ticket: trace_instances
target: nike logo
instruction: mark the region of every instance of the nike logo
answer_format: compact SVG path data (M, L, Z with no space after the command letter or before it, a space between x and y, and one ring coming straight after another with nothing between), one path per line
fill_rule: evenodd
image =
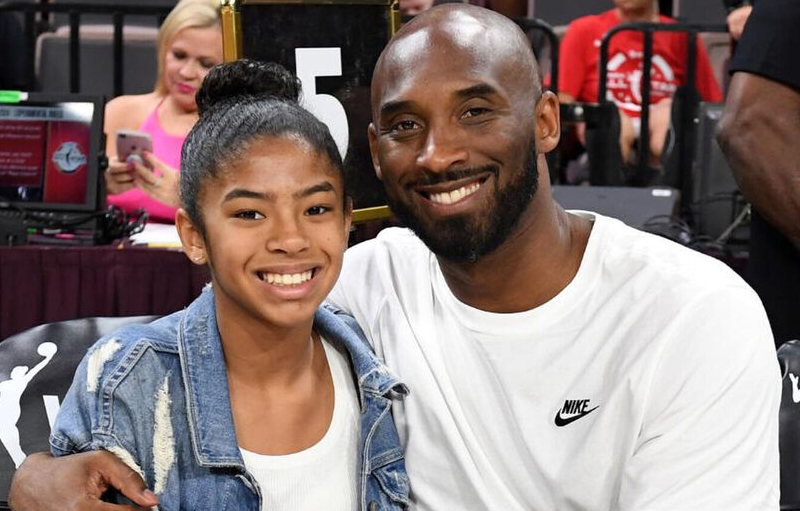
M557 413L555 417L555 425L559 427L565 426L587 415L597 409L599 405L587 410L590 399L585 399L583 400L565 400L565 404Z

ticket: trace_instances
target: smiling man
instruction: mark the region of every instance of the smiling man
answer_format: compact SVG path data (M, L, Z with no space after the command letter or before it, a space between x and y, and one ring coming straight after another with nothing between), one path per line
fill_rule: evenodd
M722 263L600 215L564 212L552 199L544 154L556 147L560 132L557 99L541 89L537 66L525 36L507 18L472 6L435 7L405 26L388 45L377 65L372 82L373 122L369 132L375 170L385 185L393 211L410 229L390 229L346 252L343 275L328 299L354 315L384 360L408 382L411 394L394 414L405 448L414 501L418 510L660 510L778 509L777 413L780 394L779 376L768 323L758 298L742 280Z
M509 19L475 6L449 4L429 10L404 27L387 46L375 70L372 95L374 121L369 131L375 169L385 184L394 212L413 229L390 229L346 252L342 275L329 300L354 315L380 355L408 384L412 394L396 405L395 421L405 445L413 508L423 511L622 510L751 510L778 509L778 411L780 380L768 324L758 297L732 271L719 262L600 215L564 212L552 199L544 154L558 145L559 133L558 100L541 89L537 65L525 37ZM112 483L147 504L141 484L108 456L52 460L39 456L24 465L12 496L16 510L43 509L76 486L93 498L104 485Z

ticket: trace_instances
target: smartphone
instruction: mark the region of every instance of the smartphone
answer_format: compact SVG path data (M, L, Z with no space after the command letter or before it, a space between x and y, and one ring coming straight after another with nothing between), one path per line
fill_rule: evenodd
M147 165L142 156L143 151L152 152L152 139L149 134L133 130L127 130L123 129L116 132L116 140L117 156L120 162L126 162L130 157Z

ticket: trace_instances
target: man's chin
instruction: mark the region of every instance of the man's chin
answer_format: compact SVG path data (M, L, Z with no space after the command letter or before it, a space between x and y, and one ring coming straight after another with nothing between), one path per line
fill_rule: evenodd
M444 219L433 221L421 214L409 212L408 208L392 206L392 209L404 225L411 229L435 255L450 260L460 262L471 262L476 260L482 253L476 252L476 249L481 252L484 244L486 225L473 215L459 215Z

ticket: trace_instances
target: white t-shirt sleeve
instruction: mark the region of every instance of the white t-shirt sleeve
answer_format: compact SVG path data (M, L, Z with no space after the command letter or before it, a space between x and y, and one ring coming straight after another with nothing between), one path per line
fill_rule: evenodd
M353 315L354 311L358 306L358 292L364 290L358 288L363 287L363 283L365 279L365 265L369 264L369 251L366 242L347 249L344 255L342 268L338 279L334 287L326 298L326 302L347 313Z
M743 286L728 286L721 291L699 297L673 320L670 327L674 329L653 369L653 376L646 394L646 411L639 439L624 470L619 499L619 510L704 510L777 510L779 496L778 419L781 390L780 374L768 321L760 301L751 290Z
M374 345L375 341L372 334L372 327L376 316L386 296L383 283L381 262L387 258L387 252L377 240L371 240L359 244L347 250L344 255L343 265L338 281L326 299L327 303L353 316L359 324L370 342Z

